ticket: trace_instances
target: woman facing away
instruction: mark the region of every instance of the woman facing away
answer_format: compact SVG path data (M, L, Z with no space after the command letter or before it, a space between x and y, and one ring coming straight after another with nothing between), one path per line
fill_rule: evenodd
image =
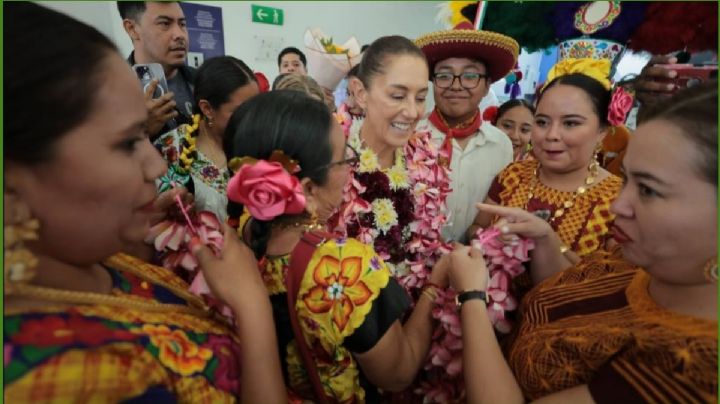
M227 197L225 193L229 176L226 159L222 149L222 139L228 119L234 110L245 101L259 93L258 85L254 73L244 62L231 56L222 56L209 59L198 69L195 78L193 91L196 105L192 125L182 125L161 136L153 142L169 165L168 172L158 180L159 191L164 192L176 186L184 186L193 194L195 207L199 211L211 211L222 221L226 218Z
M406 293L393 277L386 263L372 247L353 238L316 232L343 201L343 189L350 176L350 166L357 163L357 157L347 141L338 122L322 102L298 91L276 90L256 97L241 106L230 119L225 138L225 150L231 166L236 172L228 185L229 200L242 204L252 218L242 223L240 231L259 259L259 269L272 302L284 375L294 397L322 402L378 402L379 390L398 391L409 385L424 362L429 347L433 323L431 311L436 286L426 288L404 325L399 321L409 305ZM447 285L445 260L437 264L429 280L435 285ZM295 252L308 240L313 242L303 261ZM291 319L297 316L302 336L293 331ZM305 343L312 359L307 363L302 351ZM300 280L297 290L292 289L292 278ZM318 378L319 384L311 383L314 376Z
M502 206L520 208L543 218L552 228L561 245L559 249L548 251L539 246L534 249L529 270L513 280L516 296L519 300L531 287L556 272L569 266L583 256L604 246L614 216L608 209L621 189L621 179L611 174L599 166L596 156L603 138L609 129L608 108L610 101L609 81L602 82L586 71L569 73L552 79L542 92L538 101L532 131L533 159L513 163L500 173L492 185L485 203ZM493 213L486 210L479 212L473 224L468 230L468 239L480 228L485 228L500 218ZM547 256L562 261L562 265L545 267L535 264Z
M469 403L517 403L525 401L591 403L644 402L717 402L717 97L717 82L710 82L684 91L652 108L631 138L624 162L624 187L611 208L616 217L612 233L619 246L584 256L576 265L558 273L539 284L527 295L520 308L520 322L507 352L507 362L503 359L482 301L470 297L462 306L465 375ZM552 250L561 246L547 222L521 209L481 204L483 210L507 219L500 231L530 238ZM466 248L452 254L451 283L458 291L486 290L486 269L480 253ZM542 265L557 266L559 262L546 261Z
M4 82L6 96L12 100L5 123L4 224L4 397L7 402L245 402L283 402L286 398L272 324L272 311L251 252L228 230L220 256L215 258L204 245L194 247L212 290L234 311L235 325L215 319L203 301L187 292L188 285L168 271L121 252L133 244L141 244L159 208L155 182L167 168L143 129L147 116L139 83L111 42L95 29L59 13L29 2L4 6L7 61ZM43 111L43 119L37 119L37 111Z

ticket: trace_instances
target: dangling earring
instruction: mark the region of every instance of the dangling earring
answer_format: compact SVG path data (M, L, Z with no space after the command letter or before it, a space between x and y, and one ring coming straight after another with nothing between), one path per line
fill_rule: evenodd
M207 117L206 115L206 119L208 127L213 127L214 123L214 121L212 117Z
M602 150L602 144L598 143L594 151L594 154L588 167L588 171L590 172L591 176L596 177L598 173L599 169L599 164L598 159L599 155Z
M324 228L323 224L320 223L318 216L315 210L311 214L310 222L311 223L307 225L307 230L310 231L319 230L323 230Z
M706 279L709 283L716 284L718 280L718 275L717 256L716 256L707 261L704 267L704 275Z
M15 285L27 283L36 275L35 268L37 267L38 261L31 251L25 247L24 242L30 240L38 240L39 220L32 218L23 220L18 224L6 224L4 228L4 290L6 294L11 294Z

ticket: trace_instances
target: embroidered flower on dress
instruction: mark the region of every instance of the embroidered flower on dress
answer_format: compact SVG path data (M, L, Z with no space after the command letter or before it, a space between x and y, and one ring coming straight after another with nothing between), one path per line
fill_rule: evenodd
M207 177L205 178L213 179L219 176L220 175L220 171L217 167L209 165L202 168L201 171L202 176Z
M113 340L133 340L136 336L125 330L112 328L100 322L89 320L78 315L71 315L67 317L58 315L59 316L46 316L40 319L33 319L22 322L19 332L11 337L12 342L18 345L33 345L39 347L64 346L75 344L81 344L92 346Z
M239 345L235 343L232 339L226 336L209 335L207 342L204 346L213 351L214 354L218 361L218 365L214 373L214 384L221 389L235 394L239 394L239 381L240 377L239 360L241 354Z
M302 298L308 309L314 313L322 313L331 312L333 323L342 331L349 321L352 313L356 306L362 305L372 297L372 292L360 278L362 267L362 257L351 257L340 260L330 256L325 256L318 263L312 271L316 286L309 290Z
M185 186L189 183L190 178L189 174L179 171L176 164L170 164L166 173L166 174L159 178L160 185L159 185L158 189L160 193L171 189L173 184L181 186Z
M141 327L143 328L132 330L140 334L147 334L150 339L150 342L158 348L158 356L161 363L181 375L188 376L205 369L207 362L213 357L213 351L205 347L199 346L188 338L184 331L178 329L172 330L164 325L157 326L150 324L146 324Z

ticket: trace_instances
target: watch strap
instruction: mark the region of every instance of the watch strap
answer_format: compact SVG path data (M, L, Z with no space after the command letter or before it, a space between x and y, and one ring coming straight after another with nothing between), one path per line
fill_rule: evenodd
M469 291L465 291L460 293L456 296L456 303L459 308L462 304L469 300L478 299L482 300L487 303L488 302L487 293L484 291L474 290Z

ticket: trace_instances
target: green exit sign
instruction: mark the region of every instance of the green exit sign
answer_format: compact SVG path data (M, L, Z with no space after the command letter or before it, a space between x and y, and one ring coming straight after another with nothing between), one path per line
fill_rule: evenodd
M284 17L284 13L282 9L264 6L257 5L251 4L252 22L262 23L274 25L283 25Z

